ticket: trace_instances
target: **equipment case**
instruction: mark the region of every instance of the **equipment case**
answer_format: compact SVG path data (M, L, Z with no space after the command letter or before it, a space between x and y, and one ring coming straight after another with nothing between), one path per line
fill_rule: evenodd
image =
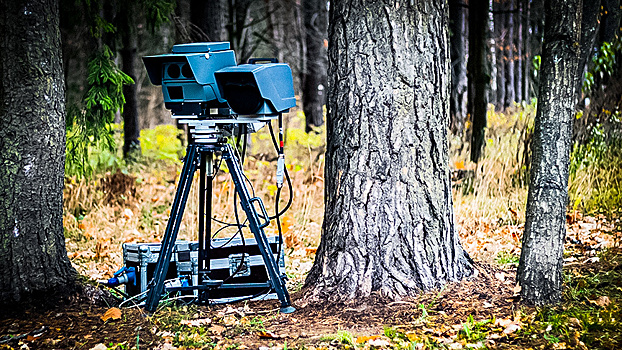
M264 287L236 287L235 284L260 283L268 283L268 275L260 251L254 238L245 238L244 242L239 238L216 238L211 240L210 257L210 272L209 277L214 280L221 280L226 281L226 288L219 288L209 291L209 300L216 302L230 301L236 298L256 295L268 290ZM126 284L126 293L130 296L135 296L146 291L149 282L153 276L161 248L161 243L125 243L123 247L124 266L136 268L136 284ZM176 241L165 280L186 279L189 285L198 285L198 242ZM279 256L277 257L279 242L278 236L266 237L282 275L285 270L283 246ZM244 265L232 278L231 275L237 271L243 256ZM276 294L271 293L262 299L276 298Z

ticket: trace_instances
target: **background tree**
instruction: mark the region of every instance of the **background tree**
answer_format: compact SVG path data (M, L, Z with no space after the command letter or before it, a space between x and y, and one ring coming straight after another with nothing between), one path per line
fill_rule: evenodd
M139 116L138 85L138 69L140 64L138 61L138 46L137 23L136 18L138 5L133 1L127 1L122 3L119 15L119 30L121 38L121 46L119 53L121 54L123 71L135 82L123 86L123 94L125 98L125 104L123 107L123 128L124 136L123 153L125 158L132 158L134 153L140 150L140 144L139 139L140 135Z
M321 126L323 123L323 108L325 101L325 95L327 60L325 43L327 32L327 25L328 20L325 0L302 0L302 12L304 20L304 32L306 48L301 83L301 88L303 105L306 121L305 129L308 133L312 130L312 126Z
M468 75L468 110L472 123L471 148L471 161L476 162L479 160L484 142L484 137L487 120L488 96L487 98L490 82L490 68L489 70L487 39L488 41L489 2L484 0L476 0L469 3L469 56L467 69Z
M204 33L205 37L195 41L224 41L225 15L225 11L224 2L221 0L192 0L190 3L191 13L190 11L191 22Z
M62 210L65 139L65 90L62 67L59 25L59 5L57 0L39 0L33 1L1 0L0 5L0 138L0 237L0 304L4 305L33 298L49 298L51 294L73 289L76 274L66 254L63 230Z
M446 3L433 0L418 1L416 5L386 0L382 1L350 2L331 1L329 28L329 70L325 201L326 207L321 240L314 264L306 280L309 296L334 300L369 296L373 290L388 296L412 295L420 291L436 288L449 281L457 281L473 273L471 260L461 246L454 228L448 154L448 141L450 72L447 28L448 12Z
M568 201L568 174L572 132L572 125L576 95L574 90L579 54L582 0L545 0L545 24L540 83L538 98L538 107L532 144L533 155L526 215L526 220L517 279L522 287L521 298L526 302L538 305L555 303L561 301L562 270L564 241L566 230L566 208Z
M451 116L451 130L453 134L458 134L463 132L466 115L466 101L467 83L466 60L466 48L467 22L466 13L461 0L449 0L449 18L451 70L452 77L451 84L450 114Z

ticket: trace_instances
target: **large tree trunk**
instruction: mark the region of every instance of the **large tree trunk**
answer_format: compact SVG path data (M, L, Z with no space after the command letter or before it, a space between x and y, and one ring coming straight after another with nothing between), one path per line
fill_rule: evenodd
M449 0L449 10L450 18L449 27L451 36L450 39L450 50L452 80L451 85L450 113L451 117L451 132L456 135L461 134L464 128L464 124L466 117L466 94L467 86L466 63L466 27L465 12L460 0Z
M0 133L0 263L0 304L5 305L34 298L49 298L52 294L65 292L73 288L76 274L66 254L62 220L62 207L65 149L65 103L59 27L59 6L57 0L1 0L0 5Z
M537 112L532 144L533 154L522 251L517 275L517 279L522 287L521 296L524 302L539 305L557 303L561 298L563 247L566 230L566 208L568 201L568 178L569 156L571 148L572 124L576 95L574 90L577 70L579 48L582 0L545 0L546 16Z
M306 281L311 299L341 300L369 296L374 290L390 297L404 296L439 287L449 281L457 281L474 273L472 262L459 243L453 220L447 137L448 132L450 79L447 27L448 15L445 3L434 0L418 1L416 5L385 0L361 2L332 1L330 15L329 76L325 198L326 210L321 241L314 264Z
M302 88L303 110L305 114L306 122L306 131L310 132L313 126L321 126L323 123L323 108L325 101L326 71L327 69L327 53L324 45L327 35L327 21L326 0L302 0L302 15L304 19L305 39L306 46L305 65L302 75Z
M120 16L120 33L123 45L120 51L122 59L123 72L130 76L134 80L134 84L124 85L123 92L125 99L125 104L123 108L124 136L123 154L125 159L132 159L135 152L140 152L140 144L139 140L140 134L138 100L138 90L137 53L138 49L137 38L137 30L134 23L135 16L134 11L137 8L129 1Z
M469 13L469 55L467 71L468 71L468 111L471 116L472 125L471 144L471 152L470 157L473 162L477 163L481 155L484 142L484 138L487 121L487 109L488 99L487 97L490 81L489 65L487 61L488 47L487 47L489 12L489 2L486 0L476 0L470 2Z

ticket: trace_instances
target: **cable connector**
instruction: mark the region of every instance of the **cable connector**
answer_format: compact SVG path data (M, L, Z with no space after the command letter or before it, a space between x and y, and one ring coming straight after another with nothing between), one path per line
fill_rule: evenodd
M106 285L110 287L114 287L118 286L122 284L131 284L136 285L136 269L133 267L122 267L121 269L114 273L113 277L107 280L97 281L100 283Z
M284 181L284 174L285 168L284 170L285 165L284 158L284 154L280 153L278 158L277 165L276 180L277 184L277 188L282 188Z

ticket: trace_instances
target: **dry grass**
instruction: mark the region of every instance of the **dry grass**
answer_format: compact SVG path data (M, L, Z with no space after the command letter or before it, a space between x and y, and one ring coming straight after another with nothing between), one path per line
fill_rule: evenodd
M181 167L180 161L166 162L146 161L141 164L125 167L125 174L113 172L98 175L91 179L67 179L65 191L65 226L67 247L73 262L81 273L96 279L109 276L122 265L121 244L131 242L154 242L162 240ZM451 167L464 170L468 177L454 184L454 211L457 227L463 246L474 258L488 262L515 260L520 253L520 238L523 230L527 191L524 161L525 147L531 131L535 110L533 106L525 106L503 113L489 112L487 139L483 157L477 165L468 161L468 147L457 138L452 140ZM295 195L292 207L281 220L289 258L288 271L295 285L300 285L311 266L316 248L319 242L323 217L325 129L308 135L303 130L303 115L299 112L287 115L287 133L286 157ZM276 160L267 129L253 135L250 149L244 167L256 195L263 199L269 213L274 213ZM223 166L213 182L213 214L219 220L233 222L233 185ZM198 181L195 177L179 235L180 239L197 240ZM115 175L118 179L131 178L136 188L124 188L112 195L104 191L106 182ZM588 174L575 179L574 186L593 186ZM281 209L288 199L289 192L285 186L280 204ZM237 232L231 228L219 233L220 237L229 237ZM272 223L266 230L267 235L277 235L276 225ZM176 150L171 148L167 154L175 154ZM214 223L214 230L221 226ZM245 215L239 210L243 221Z
M123 264L121 244L127 243L160 241L165 230L182 164L178 161L165 161L156 162L151 158L125 168L123 172L118 171L99 174L91 178L67 178L64 194L64 223L67 249L70 257L80 273L95 279L107 278ZM297 264L290 270L296 277L294 282L299 284L310 266L314 250L307 247L316 247L319 242L323 212L323 142L325 135L321 128L318 134L307 135L298 131L303 127L300 113L289 113L288 123L292 131L287 136L286 159L295 197L291 208L282 218L283 236L290 255L296 257ZM276 158L267 130L262 130L254 136L244 166L255 195L262 198L269 214L273 215L277 188L275 184ZM213 217L226 222L235 222L233 207L234 186L223 163L213 183ZM198 172L192 184L178 238L186 240L196 240L198 228L197 222L198 206ZM281 197L279 208L285 207L290 194L285 185ZM237 233L236 228L229 228L219 232L218 237L229 237ZM268 236L278 234L275 221L265 229ZM120 183L134 183L134 187L129 189L125 186L113 186ZM245 221L243 210L239 209L240 220ZM213 230L223 226L213 221ZM249 230L245 230L245 237L253 237Z

